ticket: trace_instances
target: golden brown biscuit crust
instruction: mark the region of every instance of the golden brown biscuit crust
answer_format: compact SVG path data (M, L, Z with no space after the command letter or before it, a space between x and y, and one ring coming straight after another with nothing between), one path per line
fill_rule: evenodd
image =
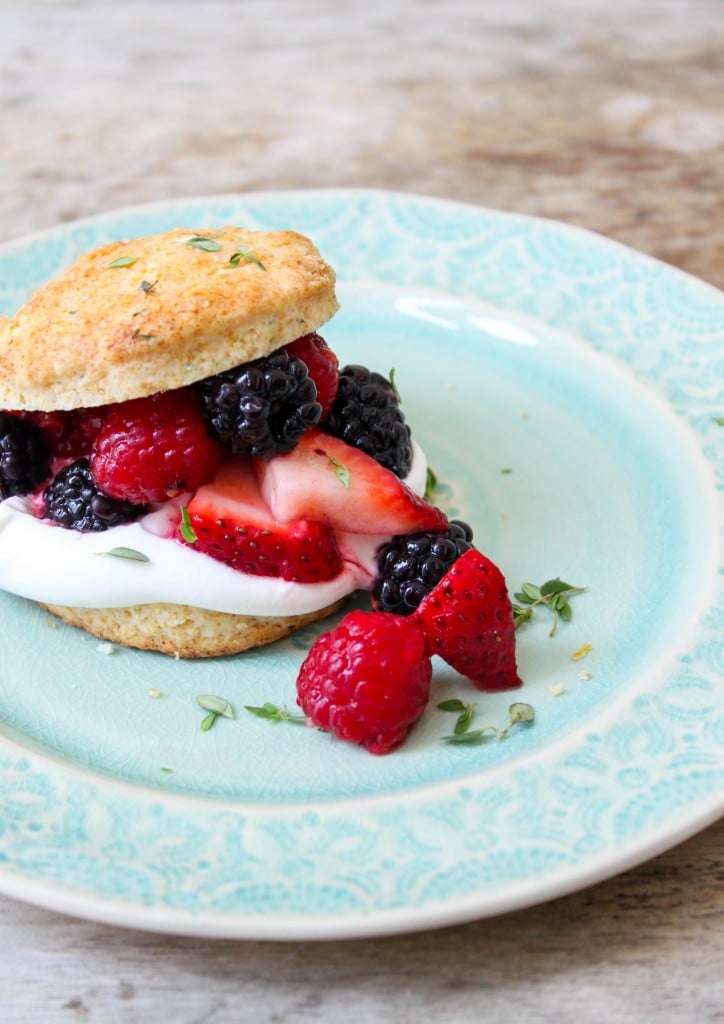
M79 258L74 265L39 290L13 318L0 320L0 408L50 410L102 405L177 388L263 355L319 327L336 313L335 275L308 238L291 231L257 232L229 226L218 229L176 229L163 234L109 244Z
M327 616L340 607L343 602L339 602L317 611L300 615L281 617L235 615L196 608L184 605L154 604L108 609L91 609L42 604L44 608L64 621L102 639L123 645L190 659L231 655L274 642L302 627Z

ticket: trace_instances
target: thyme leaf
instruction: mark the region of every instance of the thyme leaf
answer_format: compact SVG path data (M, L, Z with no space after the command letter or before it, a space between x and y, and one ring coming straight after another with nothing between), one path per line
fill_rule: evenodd
M198 538L193 528L187 507L182 505L180 510L181 512L181 521L179 529L182 537L187 543L192 544L197 543Z
M188 246L196 248L206 252L216 252L221 250L221 245L213 239L205 236L195 236L192 238L187 240L184 244Z
M124 257L120 257L107 264L105 268L109 269L129 267L135 264L139 258L130 256L126 256Z
M265 265L246 247L238 247L230 257L229 262L233 267L237 267L240 263L245 262L251 263L266 271Z
M347 467L332 456L328 456L330 462L335 468L335 474L345 488L349 488L351 480L351 473L348 467Z
M428 465L426 473L426 482L424 496L428 501L431 501L435 494L438 484L438 478L432 469Z
M127 547L119 546L108 550L93 553L98 556L111 556L146 563L150 562L149 556L135 549Z
M224 698L209 694L198 695L196 701L201 708L216 715L231 719L235 719L233 708L229 701Z
M458 699L453 698L440 702L437 706L438 709L443 711L457 713L458 716L453 731L455 736L459 736L468 731L473 719L475 711L475 705L471 704L466 704Z
M224 698L208 694L203 694L196 697L197 704L204 710L208 712L201 722L200 729L205 732L213 727L217 718L222 717L229 719L234 719L235 715L231 704Z

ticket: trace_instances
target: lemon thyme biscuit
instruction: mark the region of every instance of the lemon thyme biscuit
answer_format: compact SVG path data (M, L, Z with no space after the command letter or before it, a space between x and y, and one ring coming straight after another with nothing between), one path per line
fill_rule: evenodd
M33 295L14 317L0 321L0 406L11 409L62 410L109 404L181 387L266 354L318 328L336 313L335 275L309 240L293 231L257 232L235 227L199 231L180 228L159 235L108 244L78 259L76 263Z

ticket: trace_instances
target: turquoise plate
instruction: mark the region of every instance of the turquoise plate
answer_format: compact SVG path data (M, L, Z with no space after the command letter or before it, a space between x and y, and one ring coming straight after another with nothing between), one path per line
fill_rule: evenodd
M294 709L296 669L322 626L255 653L197 664L100 644L85 633L52 621L33 603L2 594L3 640L0 668L0 889L11 896L105 922L182 934L262 939L351 937L449 924L530 905L604 879L671 846L716 819L723 809L722 614L719 543L724 365L722 294L699 281L601 237L557 223L403 194L336 190L198 198L142 206L79 221L0 247L0 312L11 313L39 285L90 246L182 225L200 229L231 223L265 229L292 227L311 236L338 273L341 311L323 333L342 359L394 371L409 421L439 479L441 504L473 523L478 544L502 567L512 589L557 576L588 589L572 601L573 617L549 637L551 619L540 613L517 634L522 691L484 695L439 663L430 708L404 748L377 758L320 732L252 717L243 707L268 702ZM513 728L504 741L454 746L442 741L453 720L435 705L450 696L476 703L476 723L503 726L511 698L532 704L536 721ZM197 694L228 698L237 713L203 732Z

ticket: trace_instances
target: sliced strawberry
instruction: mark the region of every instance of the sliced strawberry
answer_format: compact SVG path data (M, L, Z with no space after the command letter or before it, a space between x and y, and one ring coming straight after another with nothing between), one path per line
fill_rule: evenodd
M460 556L439 582L422 601L410 617L423 631L427 638L429 653L438 655L459 672L472 680L480 690L497 691L515 688L522 684L517 672L515 649L515 630L511 604L503 575L495 565L475 548L471 548Z
M235 458L224 462L212 482L201 487L190 501L187 511L196 538L192 547L247 574L280 577L288 581L312 583L334 578L342 569L342 561L333 530L328 524L300 518L282 524L276 521L261 497L257 480L249 459Z
M307 367L309 375L314 382L317 390L317 400L322 406L322 421L329 414L337 394L339 379L338 359L321 336L315 333L310 333L299 338L286 346L289 355L302 360Z
M394 535L419 530L445 530L449 523L443 512L413 492L392 473L369 455L322 431L313 429L304 434L294 451L266 462L255 462L263 496L276 519L283 522L299 518L306 518L328 522L337 529L353 533Z

